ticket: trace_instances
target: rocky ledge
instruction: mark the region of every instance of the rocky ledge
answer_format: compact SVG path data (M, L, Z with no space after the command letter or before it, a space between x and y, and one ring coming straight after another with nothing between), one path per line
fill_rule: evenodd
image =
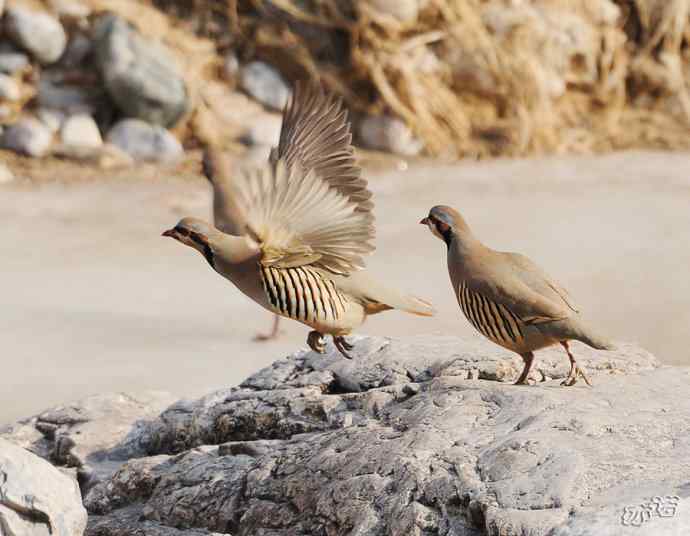
M660 366L651 354L633 345L621 345L615 352L599 352L573 345L595 386L559 387L568 370L567 358L559 348L539 353L534 386L510 385L522 366L518 358L485 342L447 337L421 337L401 340L358 338L354 360L347 361L334 351L323 357L304 350L277 362L247 379L240 387L216 392L199 400L170 403L169 395L105 396L50 411L9 428L0 435L61 466L73 467L89 517L86 533L91 536L313 535L494 535L499 536L672 535L690 533L690 369Z

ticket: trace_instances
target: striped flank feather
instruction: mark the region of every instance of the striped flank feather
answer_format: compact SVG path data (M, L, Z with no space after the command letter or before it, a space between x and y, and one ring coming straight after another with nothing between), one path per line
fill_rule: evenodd
M522 323L509 309L486 298L481 294L470 289L465 282L461 282L458 294L460 306L466 318L477 330L493 342L503 346L514 346L524 340L522 328Z
M287 268L260 265L261 277L267 298L277 313L290 318L309 323L324 323L337 320L344 314L347 298L337 290L335 285L332 281L323 278L319 272L307 266Z

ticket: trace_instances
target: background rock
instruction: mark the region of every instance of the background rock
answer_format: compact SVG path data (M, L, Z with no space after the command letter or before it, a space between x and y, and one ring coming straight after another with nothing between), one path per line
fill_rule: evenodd
M362 144L368 148L392 152L398 154L409 156L413 156L419 154L423 148L423 143L419 140L415 138L413 134L403 121L397 118L389 116L368 116L363 119L359 126L358 133Z
M7 149L30 156L37 157L45 156L49 152L52 141L52 133L49 128L35 118L23 118L6 128L2 135L1 145Z
M14 181L15 177L11 170L3 164L0 163L0 184L5 184ZM1 130L0 133L1 136Z
M20 99L21 95L20 87L16 80L11 77L4 74L0 73L0 99L3 99L7 101L16 101Z
M174 125L188 109L188 96L184 81L167 50L160 43L144 39L138 32L123 19L113 14L107 14L99 18L95 26L94 35L95 60L109 94L120 110L127 116L141 119L154 124L165 126Z
M62 125L61 130L61 142L66 145L76 147L97 148L101 146L103 142L97 124L91 116L82 114L69 117Z
M8 47L3 47L0 51L0 72L12 74L26 67L30 63L27 55Z
M250 145L269 146L277 146L279 141L280 133L282 122L282 117L278 114L261 114L253 119L244 136L244 140Z
M67 40L65 32L59 21L46 13L36 12L17 6L8 7L5 17L5 32L21 48L29 52L41 63L50 64L58 60L64 51Z
M288 100L290 93L290 89L279 72L271 66L263 62L255 61L248 64L241 69L240 76L240 84L243 90L259 102L272 109L277 110L282 110Z
M61 84L47 79L42 79L38 85L37 104L42 107L61 111L69 115L78 114L84 114L93 115L108 107L108 103L103 92L97 88Z
M81 497L77 483L44 460L4 439L0 439L0 527L3 535L32 536L80 536L86 527L87 514L81 502Z
M107 134L107 141L122 150L136 160L147 161L174 162L183 156L183 150L181 144L170 132L159 126L152 125L137 119L126 119L115 124Z

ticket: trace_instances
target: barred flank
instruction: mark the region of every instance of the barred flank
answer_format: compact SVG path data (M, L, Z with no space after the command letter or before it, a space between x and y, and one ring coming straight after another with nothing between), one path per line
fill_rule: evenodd
M336 288L333 282L323 278L317 271L305 266L293 268L278 268L260 265L263 286L269 301L278 313L293 319L312 323L337 320L344 313L346 298Z
M482 295L470 289L463 281L459 288L459 300L462 311L468 320L478 331L491 340L499 344L513 344L523 339L521 322L509 309L486 298Z

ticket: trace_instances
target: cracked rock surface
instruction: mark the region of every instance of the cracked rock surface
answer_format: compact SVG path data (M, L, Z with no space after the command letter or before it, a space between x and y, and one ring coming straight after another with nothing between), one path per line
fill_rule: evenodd
M197 536L219 534L270 536L307 535L342 536L410 535L501 536L648 535L676 535L690 531L690 368L661 367L652 355L635 346L622 344L612 353L572 345L581 365L587 369L595 387L558 385L568 371L567 355L559 348L538 352L533 386L512 386L522 366L519 358L484 341L430 336L397 340L357 338L353 361L343 359L331 346L326 356L300 351L254 374L238 387L214 393L198 400L173 403L156 418L143 421L127 435L127 460L85 488L84 504L90 514L87 535Z

